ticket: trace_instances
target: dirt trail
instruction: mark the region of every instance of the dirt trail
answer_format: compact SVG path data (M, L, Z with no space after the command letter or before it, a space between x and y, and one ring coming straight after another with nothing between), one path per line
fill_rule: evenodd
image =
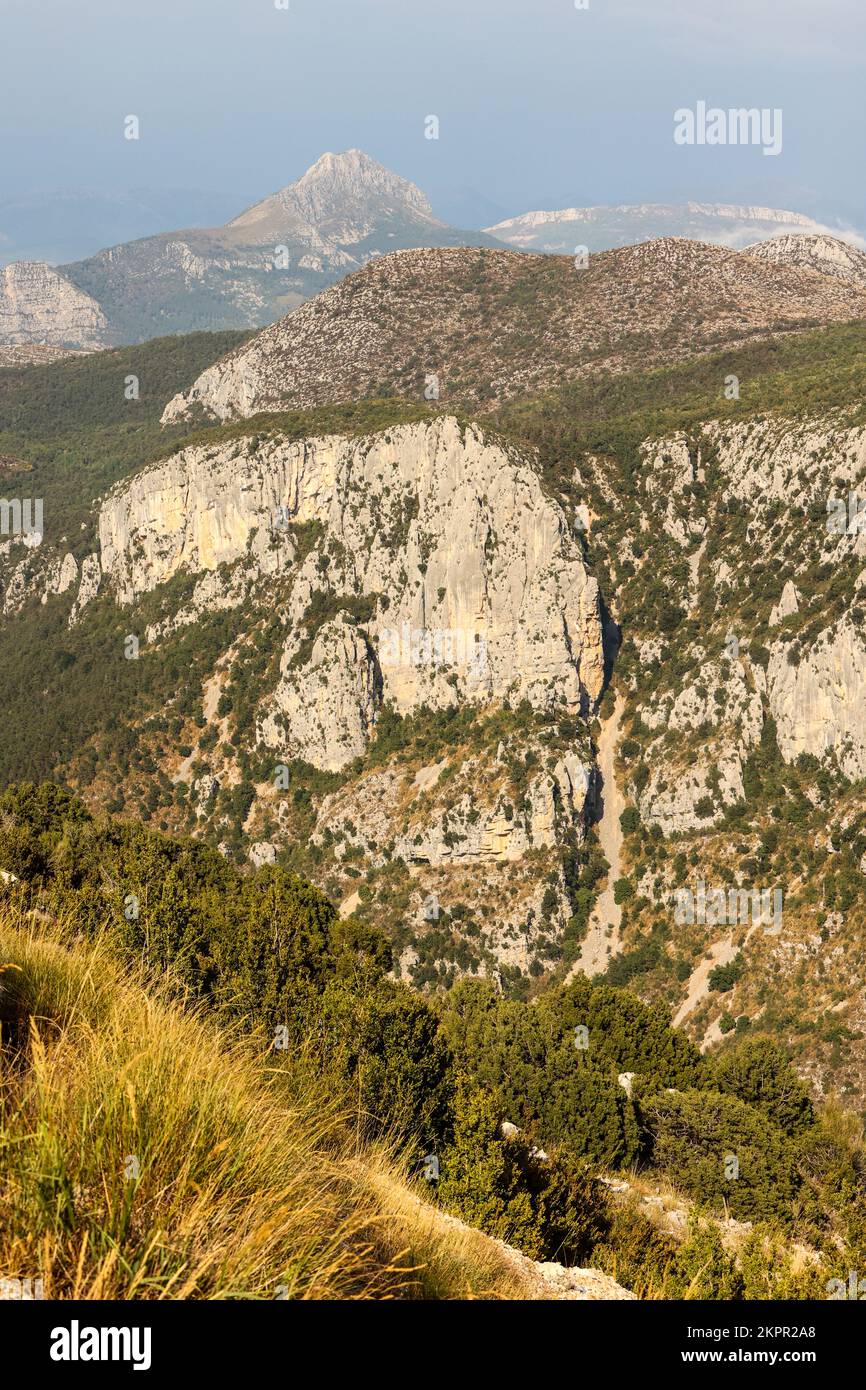
M736 957L737 949L732 935L711 945L706 954L689 978L686 997L673 1019L673 1025L678 1028L683 1022L709 994L709 975L715 967L729 964Z
M598 827L600 845L610 866L607 882L596 903L579 956L569 975L579 972L592 976L601 973L606 969L611 956L618 954L620 947L621 908L614 902L613 885L621 875L622 834L620 818L626 804L614 776L614 759L620 735L620 725L625 703L623 697L618 695L612 715L602 726L598 744L598 769L601 781L600 812Z
M739 946L736 944L733 932L727 937L709 946L707 952L689 978L686 997L672 1020L674 1027L680 1027L686 1019L709 995L709 975L715 967L729 965L746 946L755 928L751 926ZM702 1045L702 1050L721 1037L721 1033L717 1031L718 1019L711 1025Z

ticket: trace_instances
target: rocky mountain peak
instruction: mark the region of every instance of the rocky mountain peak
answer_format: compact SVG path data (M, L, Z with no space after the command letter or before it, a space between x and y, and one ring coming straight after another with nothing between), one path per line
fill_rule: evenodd
M299 179L247 210L227 225L232 228L248 230L273 221L274 217L293 218L320 228L330 223L344 224L360 217L364 222L386 213L429 219L431 224L440 225L433 216L429 201L416 185L394 173L358 148L338 153L326 152Z
M338 154L328 152L321 156L294 185L296 196L319 200L320 207L329 199L336 203L342 203L348 199L376 195L384 195L406 204L414 210L432 216L432 208L425 194L413 183L396 174L359 149L352 149Z

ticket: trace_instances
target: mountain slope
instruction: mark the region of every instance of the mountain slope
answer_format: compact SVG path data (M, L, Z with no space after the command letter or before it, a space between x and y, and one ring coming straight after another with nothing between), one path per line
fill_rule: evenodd
M798 268L762 264L758 259L676 238L594 255L586 268L577 268L572 260L493 250L426 250L402 252L380 259L260 334L200 376L187 393L168 404L163 420L172 421L194 406L219 419L261 411L387 394L419 398L439 392L443 400L476 404L548 388L587 372L620 371L635 365L668 361L755 336L864 316L866 291Z
M824 233L828 230L808 217L786 210L740 205L691 202L684 204L648 204L567 208L556 211L532 211L499 222L487 228L488 232L515 249L574 255L577 245L585 245L591 251L599 251L666 236L678 236L739 249L756 240L786 234Z
M0 1030L2 1034L0 1127L7 1155L0 1180L4 1211L0 1267L3 1278L38 1278L48 1299L339 1299L632 1297L600 1271L560 1270L561 1286L584 1292L559 1292L542 1267L426 1202L398 1166L372 1147L357 1148L353 1118L342 1115L328 1083L308 1057L298 1066L282 1065L278 1053L245 1045L204 1018L186 1014L168 992L116 963L102 945L88 945L59 928L38 937L6 906L0 916Z
M792 266L813 270L823 274L860 285L866 285L866 252L832 236L811 234L781 235L746 248L749 254L769 264Z
M836 1111L817 1111L780 1048L759 1037L719 1059L704 1059L661 1011L620 990L579 979L526 1003L500 997L490 981L468 981L447 999L432 1003L389 978L390 950L375 925L341 920L321 893L281 868L240 874L210 847L162 836L133 822L96 818L57 785L8 787L0 800L0 973L0 1129L7 1158L0 1175L5 1218L0 1244L3 1275L37 1271L54 1296L119 1297L629 1297L579 1262L620 1273L641 1297L819 1297L833 1271L857 1266L861 1247L862 1138ZM598 1173L633 1175L644 1192L667 1186L666 1220L651 1220L652 1196L629 1209L628 1183ZM713 1159L722 1145L742 1160L734 1183ZM577 1019L595 1043L575 1066ZM807 1241L805 1264L791 1238ZM570 1269L531 1262L561 1259ZM499 1238L491 1243L463 1221Z
M88 259L63 266L63 274L77 287L97 300L108 320L112 342L134 342L165 333L259 326L270 322L372 258L405 246L496 245L495 240L483 232L459 232L436 219L423 192L357 149L338 154L326 153L297 181L241 213L222 227L169 232L109 248Z
M669 367L577 380L538 397L520 395L474 423L441 419L431 404L373 400L198 430L178 421L159 446L153 392L140 402L149 427L137 436L112 384L125 368L156 380L167 346L179 353L160 379L174 384L183 361L206 361L206 342L157 344L9 374L21 394L31 373L42 391L23 409L21 438L0 438L4 455L35 461L49 525L37 550L10 539L0 556L6 617L0 628L0 762L5 776L44 776L55 767L90 800L208 840L238 862L292 864L358 920L387 930L400 974L421 989L447 989L464 974L498 975L504 994L541 991L578 957L605 872L595 829L599 728L613 700L597 696L610 673L626 700L616 777L630 802L613 901L622 908L622 939L602 942L609 978L685 1013L685 1026L712 1049L732 1030L766 1027L789 1043L818 1091L842 1084L866 1094L862 1022L862 775L866 766L861 535L831 536L826 501L863 488L864 322L761 339ZM782 938L675 924L673 894L702 873L707 883L790 888ZM70 440L51 431L75 409L91 427ZM717 991L700 958L706 949L724 969ZM476 634L486 636L487 671L473 661ZM98 427L97 389L115 411ZM828 278L797 271L803 284L837 287ZM137 662L122 655L130 633L141 643ZM727 659L729 632L742 643L743 659ZM739 398L722 391L729 375L741 382ZM832 821L833 864L823 840Z

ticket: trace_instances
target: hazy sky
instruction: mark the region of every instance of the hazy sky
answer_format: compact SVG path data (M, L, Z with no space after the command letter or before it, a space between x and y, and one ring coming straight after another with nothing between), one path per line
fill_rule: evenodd
M589 10L576 10L574 0L290 0L287 12L270 0L0 0L3 81L0 93L0 195L45 189L195 188L238 194L239 207L296 178L322 151L358 146L421 185L446 216L463 188L504 215L539 207L688 198L758 201L866 223L862 157L866 107L866 0L589 0ZM673 111L702 99L715 106L782 107L785 145L776 159L757 148L681 148L672 141ZM133 113L142 122L139 142L123 139L123 119ZM440 117L440 140L424 139L424 117Z

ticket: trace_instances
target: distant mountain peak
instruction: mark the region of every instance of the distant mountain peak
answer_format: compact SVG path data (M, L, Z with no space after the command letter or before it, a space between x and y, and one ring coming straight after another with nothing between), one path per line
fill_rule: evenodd
M28 271L32 300L41 284L49 308L63 288L77 288L102 316L101 332L110 343L138 341L168 333L230 327L260 326L282 316L315 293L376 258L404 248L431 247L496 246L495 239L483 232L458 230L435 217L425 194L413 183L390 170L361 149L324 153L301 177L220 226L188 228L121 243L62 268L63 281L34 280ZM0 343L30 341L33 333L20 325L17 306L5 309L0 286ZM79 345L93 346L91 326L85 322ZM63 343L79 344L79 339L64 331Z
M331 220L359 219L364 221L383 212L420 218L438 226L428 199L417 185L399 176L359 149L351 149L340 153L326 152L298 179L245 211L227 225L234 229L249 229L288 216L318 227Z

